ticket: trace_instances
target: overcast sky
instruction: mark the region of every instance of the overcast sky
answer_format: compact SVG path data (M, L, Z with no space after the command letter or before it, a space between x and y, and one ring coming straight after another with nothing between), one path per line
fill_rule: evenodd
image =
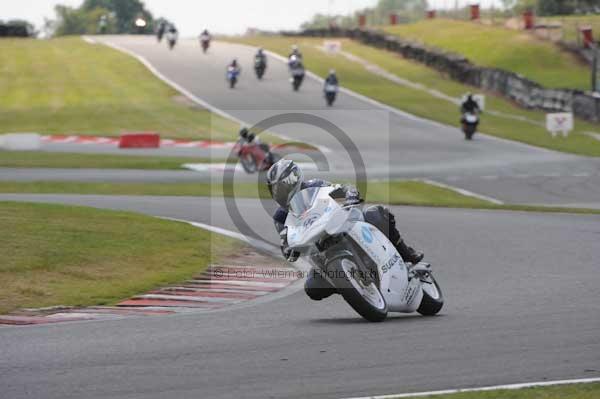
M143 0L155 17L163 16L175 22L183 35L196 35L202 28L206 27L213 32L234 34L244 32L249 27L256 27L267 30L294 29L318 12L347 14L364 7L376 4L377 0ZM59 4L79 6L83 0L0 0L0 19L5 20L18 18L28 20L40 27L45 18L54 18L54 5ZM434 7L453 7L456 0L430 0L429 3ZM481 4L485 7L497 0L480 0ZM468 4L473 0L457 0L461 4Z

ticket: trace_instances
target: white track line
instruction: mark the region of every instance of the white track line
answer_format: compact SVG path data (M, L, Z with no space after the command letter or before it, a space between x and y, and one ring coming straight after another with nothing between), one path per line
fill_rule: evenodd
M82 38L86 43L94 45L98 42L88 36L82 36Z
M192 101L220 116L233 121L241 125L252 126L252 124L242 120L218 108L196 96L189 91L165 76L160 72L144 57L136 53L109 41L101 41L102 44L129 55L135 58L150 70L158 78L185 96ZM324 153L329 153L332 151L329 148L315 144L306 142ZM293 141L298 141L293 138L281 134L269 132L286 140ZM90 40L95 41L95 40L87 36L82 36L82 39L86 41Z
M480 194L464 189L443 183L434 180L428 179L414 179L420 181L435 186L451 190L460 194L471 197L483 200L498 205L503 205L503 202L495 198Z
M453 389L434 391L413 393L409 393L386 395L362 397L346 398L347 399L395 399L417 397L443 395L470 392L476 392L498 390L514 390L535 387L541 387L561 385L600 382L600 378L586 378L582 379L558 380L552 381L534 382L492 386L458 389Z
M243 241L261 249L277 257L281 257L281 253L279 248L265 241L248 237L240 233L222 228L203 223L190 221L174 218L165 217L161 217L161 219L176 221L189 224L189 225L213 232L233 238Z

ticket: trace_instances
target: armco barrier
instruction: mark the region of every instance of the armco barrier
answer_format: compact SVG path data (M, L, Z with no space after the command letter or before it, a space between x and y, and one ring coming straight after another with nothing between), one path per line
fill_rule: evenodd
M160 135L155 133L127 133L120 136L119 144L119 148L160 148Z
M0 135L0 148L7 150L14 150L18 151L35 150L39 149L41 146L41 136L36 133L16 133L12 134L8 134Z
M591 93L572 89L549 89L518 74L504 70L477 66L473 64L463 56L432 48L375 30L357 28L353 29L333 28L335 29L312 29L299 32L281 32L287 36L326 37L345 37L359 41L366 45L381 48L401 54L404 57L422 63L447 75L454 80L499 94L527 108L543 109L549 111L565 111L572 112L578 117L593 122L600 122L600 97L595 96Z

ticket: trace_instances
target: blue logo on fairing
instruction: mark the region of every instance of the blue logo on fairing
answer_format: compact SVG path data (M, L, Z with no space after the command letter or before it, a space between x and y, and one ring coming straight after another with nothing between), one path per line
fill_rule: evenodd
M365 241L369 244L371 244L373 241L373 236L370 230L367 226L363 226L362 229L362 236Z

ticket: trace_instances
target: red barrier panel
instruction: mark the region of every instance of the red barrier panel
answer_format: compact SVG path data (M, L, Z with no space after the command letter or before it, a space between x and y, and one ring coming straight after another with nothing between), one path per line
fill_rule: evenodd
M120 136L119 144L119 148L160 148L160 135L155 133L127 133Z
M470 16L471 20L479 20L480 16L480 5L478 4L472 4L470 7Z
M535 23L534 14L532 10L528 10L523 13L524 27L526 30L530 30L534 28Z
M590 26L584 26L586 27L581 27L580 30L583 36L583 44L585 48L589 48L594 44L592 27Z
M366 26L367 20L366 15L364 14L360 14L358 17L358 23L360 28L364 28Z
M393 13L389 15L390 23L390 25L397 25L398 19L398 15L394 13Z
M427 19L435 19L436 15L436 10L427 10L426 15Z

